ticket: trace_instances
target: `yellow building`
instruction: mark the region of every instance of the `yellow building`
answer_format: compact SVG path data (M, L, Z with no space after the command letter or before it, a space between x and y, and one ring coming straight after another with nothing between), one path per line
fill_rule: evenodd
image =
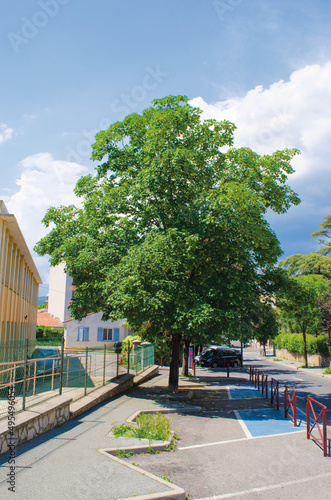
M29 350L34 346L36 333L36 323L38 304L38 289L42 281L14 215L8 213L4 202L0 199L0 361L8 361L22 359L25 339L29 339Z

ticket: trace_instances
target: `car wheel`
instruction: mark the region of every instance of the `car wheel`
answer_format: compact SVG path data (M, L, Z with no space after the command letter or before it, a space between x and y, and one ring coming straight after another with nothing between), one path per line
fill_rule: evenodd
M238 361L234 361L233 366L235 368L239 366L239 362Z
M217 368L218 367L217 362L214 362L210 365L214 368Z

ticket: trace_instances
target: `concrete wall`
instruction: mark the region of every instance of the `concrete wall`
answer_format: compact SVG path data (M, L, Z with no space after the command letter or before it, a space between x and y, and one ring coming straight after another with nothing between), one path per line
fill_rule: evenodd
M313 366L330 367L330 358L319 354L308 354L308 364ZM292 353L285 349L276 349L276 357L277 357L297 362L305 362L303 355L296 353Z

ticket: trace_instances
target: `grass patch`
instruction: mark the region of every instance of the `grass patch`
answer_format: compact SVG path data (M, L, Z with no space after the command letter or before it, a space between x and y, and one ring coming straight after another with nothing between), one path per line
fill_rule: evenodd
M274 358L273 361L277 362L282 361L282 359L276 358Z
M112 430L115 437L135 437L134 429L132 426L124 424L122 424L122 425L114 427Z
M328 367L324 369L323 374L327 375L331 375L331 367Z
M162 474L164 475L159 476L160 478L170 483L172 483L171 479L168 477L166 473Z
M179 436L178 433L174 433L171 439L170 445L167 448L166 447L164 451L171 452L175 451L177 442L179 440Z
M169 440L171 436L171 420L165 416L158 412L159 413L141 413L136 420L136 425L129 425L123 424L112 429L113 433L115 437L132 437L143 438L151 440L163 440L161 441Z
M120 449L116 450L116 457L119 458L127 458L134 455L135 453L132 451L128 451Z

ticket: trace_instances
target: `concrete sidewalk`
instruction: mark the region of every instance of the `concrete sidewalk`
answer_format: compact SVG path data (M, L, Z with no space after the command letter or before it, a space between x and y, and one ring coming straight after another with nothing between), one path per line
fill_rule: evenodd
M305 439L305 431L288 434L255 436L250 424L258 425L261 412L267 416L271 405L256 392L242 399L232 398L228 385L233 386L232 395L242 387L248 392L248 374L239 370L231 372L229 380L223 371L197 369L197 379L180 379L180 392L176 395L169 395L166 391L168 372L166 368L160 370L160 374L142 385L131 390L126 394L111 400L22 446L17 449L15 484L16 497L7 489L8 457L2 457L0 473L0 499L43 500L50 497L55 500L92 499L167 498L209 499L235 498L250 499L300 499L310 496L328 499L331 486L330 458L324 458L318 447ZM173 421L173 430L179 430L180 440L174 453L136 455L122 462L108 457L99 450L132 446L132 440L116 439L109 433L112 427L123 423L135 412L141 410L156 410L161 411L167 409L180 410L169 416ZM181 489L173 489L164 479L168 478ZM151 474L141 473L140 468L158 476L158 481ZM241 417L246 420L248 434L241 422Z

